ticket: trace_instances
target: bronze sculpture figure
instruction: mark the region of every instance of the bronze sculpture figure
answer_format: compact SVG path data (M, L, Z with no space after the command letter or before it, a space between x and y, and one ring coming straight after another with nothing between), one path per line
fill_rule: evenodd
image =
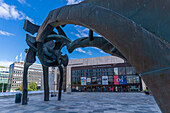
M170 43L169 45L170 40L169 35L170 37L170 20L169 22L170 14L170 0L141 0L143 1L135 0L86 0L78 4L65 6L54 10L50 12L43 24L38 28L37 26L29 33L33 33L37 32L36 41L36 45L38 56L41 62L45 66L57 66L56 63L60 64L53 59L57 58L57 55L52 56L55 52L48 48L47 50L53 54L50 56L44 53L47 51L43 51L43 45L47 40L51 41L48 37L58 40L64 40L62 43L66 41L65 45L67 45L68 49L72 47L69 40L63 31L60 26L64 26L67 24L73 24L83 26L90 29L89 36L89 41L95 40L96 37L92 37L92 31L94 31L102 36L109 41L109 43L115 47L118 55L126 59L131 65L135 67L138 73L140 73L147 86L150 88L158 104L162 111L166 113L169 112L170 104L170 90L169 86L170 82ZM83 44L87 42L86 41L81 45L73 45L76 47L81 47L92 46L89 44ZM55 28L59 31L59 37L53 30ZM34 51L31 48L30 51ZM86 38L83 39L87 40Z

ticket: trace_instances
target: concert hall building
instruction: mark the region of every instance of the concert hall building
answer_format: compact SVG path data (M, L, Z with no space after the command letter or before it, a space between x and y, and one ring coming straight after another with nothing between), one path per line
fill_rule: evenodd
M67 92L138 92L142 91L145 87L145 84L136 71L129 63L124 61L123 59L113 56L106 56L104 57L89 58L81 59L76 59L70 60L66 70L66 88Z

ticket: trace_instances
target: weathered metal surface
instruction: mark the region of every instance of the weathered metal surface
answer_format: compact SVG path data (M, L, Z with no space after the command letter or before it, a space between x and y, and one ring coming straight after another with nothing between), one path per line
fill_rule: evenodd
M36 25L32 23L28 20L25 20L24 26L23 29L28 32L32 34L32 35L38 32L38 30L40 26Z
M119 57L125 60L127 59L113 46L113 45L104 38L102 37L94 37L92 39L91 37L92 41L90 41L90 35L89 37L85 37L79 38L70 43L67 47L67 48L70 54L71 52L72 54L73 50L77 49L75 48L84 47L96 47L102 50L107 53L111 54L111 55Z
M48 67L43 66L43 74L44 88L44 101L49 101L49 87L48 78L49 70L48 72Z
M60 77L59 86L58 99L59 100L61 100L62 90L63 77L63 70L62 66L58 66L60 73Z
M33 37L28 34L26 36L26 41L29 47L30 47L28 51L27 55L25 59L24 65L23 84L23 91L22 104L25 105L27 104L27 96L28 92L27 85L27 74L29 66L33 64L34 63L36 59L35 58L36 54L38 56L43 66L43 70L44 88L44 101L49 101L49 89L48 76L49 70L48 72L48 67L53 66L59 66L60 70L63 71L61 65L66 66L67 66L68 62L68 56L66 55L62 55L61 50L64 46L71 42L70 39L67 38L63 30L58 26L57 29L59 33L59 36L56 32L52 31L51 30L50 35L45 38L44 43L37 43L35 37ZM36 33L39 29L39 26L34 24L33 24L27 20L26 19L24 26L24 30L32 34ZM60 87L59 92L59 100L61 100L61 91L62 89ZM61 77L60 83L62 87L62 83L63 79L62 80L63 72L62 73L61 71ZM55 42L53 41L54 39L55 41ZM53 27L48 27L51 28Z
M168 0L85 0L84 3L96 5L103 7L104 7L117 13L128 18L144 28L154 34L160 37L161 37L161 39L165 40L168 42L170 42L170 37L169 39L170 34L169 30L170 22L170 1Z
M170 24L169 18L170 18L170 0L146 0L142 1L136 0L88 0L76 5L71 5L62 7L54 10L50 12L43 24L41 25L36 37L36 41L39 43L43 43L45 39L55 27L57 27L61 25L72 24L83 26L88 28L91 30L96 32L101 35L109 41L116 48L120 51L123 55L136 69L142 76L142 77L151 90L162 111L166 113L169 112L170 104L168 100L170 100L170 97L166 95L170 94L170 89L168 84L170 84L169 76L170 74L170 40L169 36ZM157 79L153 82L154 77L158 78L159 75L161 82ZM161 71L167 70L166 74ZM155 88L153 84L157 84ZM154 72L157 72L156 76ZM149 77L151 79L145 79ZM166 77L168 79L162 79ZM168 85L164 85L165 82ZM161 90L155 90L157 89L163 89Z
M29 66L31 66L36 60L36 53L33 49L29 48L31 49L28 49L28 51L26 55L26 57L24 63L23 79L23 83L22 98L22 105L26 105L27 103L28 88L27 83L27 75Z

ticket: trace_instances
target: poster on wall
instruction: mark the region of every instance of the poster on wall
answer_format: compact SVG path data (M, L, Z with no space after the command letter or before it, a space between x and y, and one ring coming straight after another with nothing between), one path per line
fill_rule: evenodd
M115 85L119 85L119 77L115 75L114 78L114 83Z
M97 79L96 81L97 77L92 77L92 84L97 84Z
M126 76L122 75L120 76L119 77L119 84L127 84Z
M122 75L120 76L114 76L114 84L117 85L123 84L127 84L126 78L127 77Z
M108 76L102 76L102 85L108 85Z
M87 85L90 85L91 83L91 78L87 78Z
M102 80L101 77L97 77L97 84L101 85L102 84Z
M86 85L86 77L81 77L81 85Z

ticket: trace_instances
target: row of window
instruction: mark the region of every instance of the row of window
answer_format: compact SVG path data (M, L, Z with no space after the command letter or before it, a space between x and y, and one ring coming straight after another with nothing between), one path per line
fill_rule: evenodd
M0 71L0 75L2 73L9 73L9 71Z
M28 74L37 75L42 75L42 73L29 72L28 73ZM14 73L22 73L23 75L23 71L14 71Z
M21 85L19 84L14 84L16 85L12 85L12 87L19 87Z
M13 83L22 83L22 81L13 81Z
M104 75L102 76L115 75L125 75L136 74L136 70L132 67L114 67L116 68L111 68L97 69L92 69L78 70L73 70L72 72L72 76L74 77L78 76L76 77L85 76L90 76L88 77L93 76L97 76Z
M0 79L3 78L1 79L5 78L8 78L8 75L0 75Z

